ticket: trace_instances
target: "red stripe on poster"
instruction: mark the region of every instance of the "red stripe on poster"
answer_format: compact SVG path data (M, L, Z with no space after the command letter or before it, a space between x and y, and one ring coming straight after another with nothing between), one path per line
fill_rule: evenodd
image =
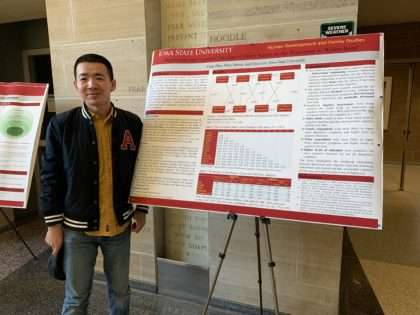
M216 105L212 107L212 113L225 113L225 108L226 110L225 106L220 106Z
M292 110L292 104L278 104L277 107L277 112L291 112Z
M229 81L229 76L217 76L216 79L216 83L228 83Z
M27 171L21 171L5 170L0 170L0 174L11 175L27 175Z
M38 103L32 103L16 102L0 102L0 106L19 106L24 107L35 106L39 106L42 104Z
M149 110L145 112L146 115L150 115L154 114L159 115L184 115L189 116L187 115L198 116L203 115L203 111L182 110L181 110Z
M238 83L245 82L249 82L250 80L250 75L238 75L236 78L236 82Z
M24 192L24 189L20 188L12 188L4 187L0 187L0 191L7 192Z
M295 78L295 73L293 72L283 72L285 73L280 73L280 80L291 80Z
M301 65L286 65L284 66L263 67L248 68L232 69L227 69L215 70L214 69L213 74L221 74L240 73L248 73L259 72L276 71L293 70L297 70L301 69Z
M256 112L268 112L269 110L269 105L263 104L259 104L261 105L255 105L254 110Z
M220 132L251 132L260 133L271 132L280 133L284 132L288 133L290 132L294 132L294 129L269 129L265 130L261 129L256 130L250 129L209 129L207 130L212 130Z
M7 207L22 207L24 206L24 202L22 201L12 201L4 200L0 200L0 206Z
M270 73L266 74L258 74L258 81L271 81L272 77L272 74Z
M283 178L258 177L250 176L229 175L215 174L207 174L201 173L199 175L197 187L197 194L212 195L213 186L214 182L234 183L239 184L246 184L259 185L272 186L291 187L291 179Z
M204 138L203 149L202 155L201 164L206 165L214 165L215 161L218 135L218 131L216 130L205 130L205 134Z
M155 198L151 198L132 196L130 198L130 202L138 204L143 204L147 205L169 207L191 209L229 213L233 213L254 216L262 216L288 220L332 224L346 226L362 227L369 228L377 228L379 227L377 219L358 217L352 217L332 215L308 213L295 211L270 209L266 208L260 208L244 206L239 206L224 204L216 204L201 202L179 200Z
M199 70L197 71L162 71L154 72L153 71L152 76L171 76L186 75L184 76L193 75L208 75L210 71L206 70Z
M322 55L368 51L379 51L381 34L378 33L374 34L366 34L350 36L340 36L328 38L317 38L298 40L238 45L230 45L199 48L177 48L156 50L153 55L153 65L174 63L183 64L203 63L212 62L253 60L310 55Z
M233 106L233 113L242 113L246 112L246 105L237 105Z
M338 62L327 63L307 64L306 67L307 69L318 68L338 67L356 66L365 65L375 65L375 60L360 60L356 61Z
M45 84L23 83L8 83L0 82L0 95L10 95L33 96L43 96L45 92L47 85Z
M364 182L368 182L373 183L374 181L374 177L370 176L364 176L348 175L344 175L322 174L317 174L303 173L299 173L297 178L304 179L324 180L337 181L343 181Z

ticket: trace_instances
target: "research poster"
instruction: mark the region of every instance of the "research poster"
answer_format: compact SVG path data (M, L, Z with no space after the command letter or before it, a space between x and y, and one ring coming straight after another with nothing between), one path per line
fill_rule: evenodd
M0 82L0 207L22 208L26 208L30 190L30 186L36 160L36 155L44 110L48 91L48 84L20 83L4 83Z
M157 206L224 212L308 222L378 229L382 229L383 78L383 34L367 34L363 35L200 48L166 49L154 51L145 108L144 129L130 199L133 203Z

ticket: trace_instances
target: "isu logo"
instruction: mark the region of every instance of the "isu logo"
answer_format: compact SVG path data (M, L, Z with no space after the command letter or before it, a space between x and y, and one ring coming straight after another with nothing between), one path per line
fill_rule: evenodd
M124 132L124 136L123 141L121 145L121 150L128 150L134 151L136 150L136 146L133 139L131 132L127 129Z

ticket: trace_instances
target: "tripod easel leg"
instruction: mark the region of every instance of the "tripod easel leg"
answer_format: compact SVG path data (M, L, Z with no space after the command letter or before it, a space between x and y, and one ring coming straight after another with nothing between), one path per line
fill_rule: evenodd
M234 227L236 223L237 219L237 215L235 214L228 214L227 219L231 219L232 221L228 235L226 239L225 246L223 252L220 252L219 255L220 260L217 269L216 273L211 286L206 304L204 309L202 313L202 315L206 315L207 314L209 305L216 285L220 272L224 259L226 255L227 249L229 245Z
M11 221L4 211L3 208L0 208L0 211L10 226L11 226L15 233L27 249L34 258L36 260L38 260L38 258L33 252L23 238L17 229L16 225Z
M275 262L273 260L272 255L271 244L268 225L270 224L270 219L262 216L261 220L265 227L266 237L266 241L268 258L269 260L268 265L271 271L270 270L271 275L272 285L273 300L275 308L275 315L279 315L279 310L277 293L276 284L274 273Z
M258 271L258 276L259 296L260 310L260 314L263 315L263 307L262 288L262 282L261 263L261 259L260 240L260 233L259 218L255 216L255 233L257 249L257 253Z

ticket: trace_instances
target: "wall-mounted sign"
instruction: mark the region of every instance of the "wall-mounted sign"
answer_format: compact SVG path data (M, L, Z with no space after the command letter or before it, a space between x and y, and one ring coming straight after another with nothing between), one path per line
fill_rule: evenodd
M337 36L352 35L355 33L354 30L354 22L352 21L347 21L345 22L338 22L321 24L320 31L320 36L323 37L330 37Z

